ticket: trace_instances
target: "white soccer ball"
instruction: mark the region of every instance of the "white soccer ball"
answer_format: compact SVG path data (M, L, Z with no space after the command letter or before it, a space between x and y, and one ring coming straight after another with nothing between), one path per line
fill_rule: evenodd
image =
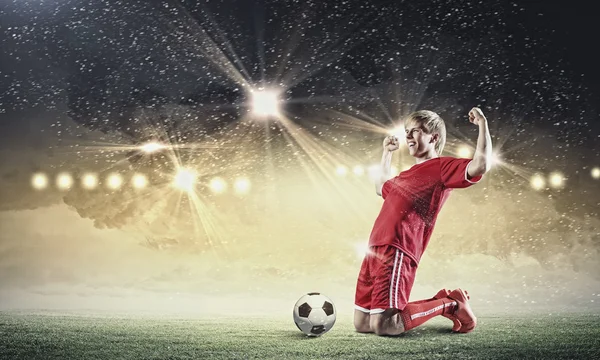
M304 333L309 336L318 336L322 335L331 329L335 323L337 314L333 302L326 296L316 292L312 292L304 295L297 301L294 307L293 312L294 321L298 328Z

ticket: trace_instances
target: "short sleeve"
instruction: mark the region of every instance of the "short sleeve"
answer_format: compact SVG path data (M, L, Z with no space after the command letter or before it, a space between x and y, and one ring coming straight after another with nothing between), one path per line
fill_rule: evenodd
M382 187L382 198L385 199L389 192L390 192L393 185L392 180L390 179L385 182Z
M440 163L441 179L444 185L449 188L465 188L477 183L482 179L482 175L469 179L468 180L467 170L472 159L445 157L442 158Z

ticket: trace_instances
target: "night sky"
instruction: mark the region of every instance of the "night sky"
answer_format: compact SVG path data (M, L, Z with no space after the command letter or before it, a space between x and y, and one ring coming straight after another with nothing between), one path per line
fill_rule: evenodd
M306 235L336 226L351 226L332 215L338 211L324 206L317 227L302 229L299 220L311 221L320 216L298 192L294 178L327 183L339 162L367 165L379 161L382 137L412 111L426 109L437 111L448 124L448 156L462 143L475 146L477 131L467 120L468 110L479 105L488 119L494 144L506 165L488 176L487 182L455 202L478 207L493 222L474 222L462 230L483 235L471 240L456 236L469 254L483 254L505 259L515 253L531 256L550 268L557 261L551 251L564 251L575 271L596 272L600 250L600 237L597 230L600 180L591 178L590 169L600 166L600 58L594 46L597 27L593 6L570 1L291 1L222 0L218 1L2 0L0 15L0 209L7 216L0 223L7 227L16 211L47 209L65 203L79 218L92 220L95 229L130 231L143 237L143 245L154 250L175 247L191 253L226 243L210 232L224 213L236 214L236 224L263 235L267 214L281 215L272 237L286 233L285 196L296 196L298 209L306 209L290 229ZM232 194L219 198L206 194L208 221L202 218L203 236L194 233L193 211L183 209L181 218L155 216L149 209L170 209L170 202L162 207L131 190L108 193L77 188L68 192L31 190L30 176L39 170L53 174L63 170L79 174L88 169L105 175L114 170L148 173L151 183L163 183L176 166L166 153L145 156L135 149L151 139L194 148L177 153L180 161L200 169L203 177L229 177L243 173L255 179L253 200L240 204ZM251 89L279 87L286 122L253 121L248 115ZM537 173L546 174L561 170L567 182L563 190L532 190L529 177ZM347 211L339 216L354 216L350 191L303 190L330 194L332 203ZM359 223L351 230L364 236L375 216L361 213ZM442 222L462 221L450 210ZM19 279L0 276L3 284L19 284ZM398 167L408 165L406 156L394 158ZM438 256L454 246L432 248ZM574 255L574 249L585 249L585 256ZM572 233L576 239L556 235ZM56 209L63 219L73 219Z
M537 170L566 167L566 172L587 171L600 162L598 107L600 96L598 58L588 41L594 32L592 8L571 2L501 1L459 1L447 6L443 1L418 2L376 1L349 2L243 1L172 2L168 1L118 2L48 1L6 1L0 14L2 22L2 76L0 80L3 135L13 138L22 133L17 118L47 112L64 115L88 129L120 133L135 145L149 139L144 123L160 121L167 137L177 137L177 143L202 141L247 114L248 87L283 85L286 114L298 125L311 130L307 120L319 113L333 132L340 119L321 115L331 109L348 114L362 112L388 126L409 111L427 107L440 113L458 134L468 134L468 125L461 120L472 106L482 106L505 147L502 156ZM140 120L139 109L167 120ZM372 134L357 133L354 138L372 139ZM168 116L168 111L175 111L181 116ZM66 125L59 138L70 131Z

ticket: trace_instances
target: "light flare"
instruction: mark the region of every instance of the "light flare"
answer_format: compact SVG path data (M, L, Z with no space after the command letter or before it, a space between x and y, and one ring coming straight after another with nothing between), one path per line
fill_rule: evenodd
M56 180L56 184L57 186L60 190L67 190L71 188L73 184L73 179L71 175L67 173L61 173L57 176Z
M340 165L336 168L336 174L339 176L346 176L348 172L348 170L346 166Z
M96 175L91 173L87 173L82 177L81 182L82 186L86 189L91 190L97 187L98 183L98 179Z
M365 172L365 170L362 166L358 165L353 168L353 173L357 176L363 176Z
M217 177L212 179L209 185L210 189L214 192L212 193L218 194L222 193L226 190L227 186L226 182L222 179Z
M148 180L146 176L142 174L135 174L132 178L132 183L133 187L137 189L141 189L145 188L148 184Z
M544 177L540 174L535 174L531 177L530 181L530 185L531 185L533 189L538 191L544 189L546 185L546 183Z
M41 190L45 189L48 185L48 177L43 173L37 173L32 176L31 183L32 187L37 190Z
M402 124L393 129L388 132L388 134L397 137L400 146L406 145L406 133L405 128Z
M114 174L110 174L107 178L107 182L106 186L110 189L112 190L116 190L120 188L122 186L123 182L123 178L120 174L116 173L112 173Z
M179 189L188 192L192 192L194 188L196 182L197 176L196 172L191 169L187 168L180 168L177 173L174 179L174 186Z
M461 158L470 158L472 155L472 149L465 145L461 145L457 150L457 155Z
M241 195L246 194L249 192L250 188L250 181L246 178L239 178L235 180L234 186L236 193Z
M503 164L502 159L499 153L499 152L494 151L492 154L491 165L493 167L495 167Z
M565 178L563 174L557 171L552 173L549 176L549 182L552 187L556 189L561 189L564 187L565 183Z
M355 253L358 259L363 259L366 255L370 253L368 245L368 242L364 241L360 241L362 242L357 243L354 245Z
M140 146L140 148L141 150L146 153L151 153L156 152L165 148L166 148L166 146L160 143L156 142L150 142Z
M279 115L279 94L277 91L271 90L258 89L251 92L251 99L252 111L254 115L262 117L266 117L275 116Z

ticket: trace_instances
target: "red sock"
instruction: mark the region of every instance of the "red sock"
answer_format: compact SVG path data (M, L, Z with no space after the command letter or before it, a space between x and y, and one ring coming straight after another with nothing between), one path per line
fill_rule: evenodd
M420 304L434 300L438 300L434 298L430 298L428 299L420 300L411 302L408 304Z
M446 312L448 312L456 306L456 302L448 298L444 298L440 299L433 299L417 301L408 303L400 313L404 324L404 331L407 331L424 323L435 316L442 315Z

